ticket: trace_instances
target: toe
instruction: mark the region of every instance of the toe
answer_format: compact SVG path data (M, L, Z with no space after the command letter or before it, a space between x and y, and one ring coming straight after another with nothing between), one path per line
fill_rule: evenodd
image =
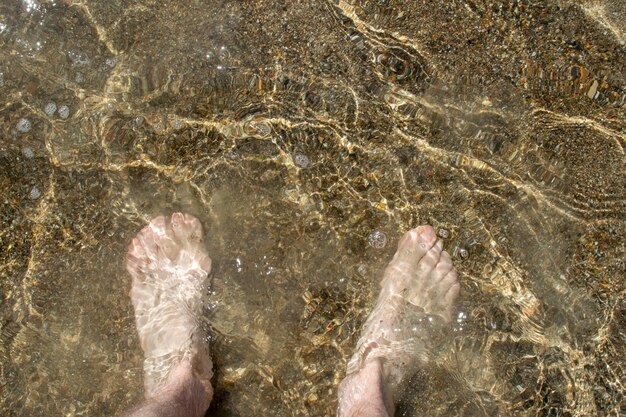
M155 239L158 249L157 258L163 260L168 259L172 261L176 261L180 255L181 249L180 245L175 241L174 237L171 233L167 233L167 234L156 236Z
M425 226L421 226L407 232L400 240L398 244L398 248L394 256L392 263L396 263L405 264L411 267L415 267L420 260L432 247L436 240L432 240L424 237L424 233L420 228Z
M211 269L212 262L211 258L207 255L203 254L198 256L198 263L200 266L207 274L210 273Z
M424 274L430 271L436 266L440 259L443 247L443 243L438 240L436 242L427 252L420 260L418 264L418 275L425 276Z
M452 266L452 259L450 255L447 251L443 250L440 259L440 263L444 263L450 266Z
M431 226L427 225L421 225L414 229L413 229L416 233L420 242L429 243L433 245L437 238L435 229Z
M445 302L448 306L452 307L457 299L460 292L460 285L456 279L456 273L455 275L455 281L449 288L444 297Z
M142 275L147 265L147 258L143 246L137 238L134 238L129 247L126 259L126 269L133 277L137 277Z
M166 230L166 218L163 216L158 216L150 221L149 225L144 228L143 230L147 230L146 229L154 231L156 234L161 235L159 234L164 234Z
M456 282L457 284L457 278L456 271L451 270L450 272L445 275L437 285L439 287L438 289L438 293L443 297Z
M154 219L138 233L129 246L126 265L128 272L133 276L138 276L143 275L148 268L151 261L156 258L159 252L159 248L157 243L157 239L160 233L162 233L164 221L164 217L159 217Z
M155 254L158 250L158 246L155 239L159 232L159 228L150 223L140 231L134 240L134 243L142 248L143 254L145 257L149 258Z
M451 258L447 251L443 251L437 264L435 270L438 277L435 277L435 280L439 280L444 278L453 268L453 266Z

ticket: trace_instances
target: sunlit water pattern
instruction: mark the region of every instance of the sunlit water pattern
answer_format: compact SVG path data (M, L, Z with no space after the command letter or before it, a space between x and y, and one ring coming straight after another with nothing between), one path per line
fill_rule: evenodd
M618 0L517 2L467 1L190 1L0 0L0 250L1 262L0 414L4 416L110 416L128 408L142 397L142 355L135 332L123 256L133 235L155 215L181 210L198 216L207 231L206 245L215 262L205 315L216 366L216 397L210 412L218 416L333 416L337 389L361 325L377 295L377 281L402 231L425 222L439 228L459 270L462 287L458 318L444 334L431 366L414 375L397 413L404 416L617 416L624 412L625 292L624 118L626 61L623 2Z

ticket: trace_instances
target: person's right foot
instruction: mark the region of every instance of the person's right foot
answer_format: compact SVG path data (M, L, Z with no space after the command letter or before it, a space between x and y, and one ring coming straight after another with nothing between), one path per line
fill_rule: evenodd
M460 286L449 254L443 250L443 244L437 237L434 229L429 226L419 226L405 234L399 243L396 253L386 269L381 284L381 290L376 306L366 321L355 353L348 364L346 378L342 385L350 384L350 375L357 373L372 361L378 360L382 366L383 384L387 401L391 401L402 389L406 379L416 371L416 367L427 360L428 329L432 327L436 315L445 322L451 321L454 303L459 294Z

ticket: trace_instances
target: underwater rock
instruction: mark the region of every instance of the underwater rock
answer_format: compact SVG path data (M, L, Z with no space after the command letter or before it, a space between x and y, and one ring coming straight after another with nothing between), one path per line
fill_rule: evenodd
M30 131L32 127L32 123L28 119L24 118L22 118L17 122L16 127L16 129L21 133L26 133Z
M385 247L387 243L387 237L383 232L379 231L373 231L368 237L368 241L371 246L378 249L381 249Z

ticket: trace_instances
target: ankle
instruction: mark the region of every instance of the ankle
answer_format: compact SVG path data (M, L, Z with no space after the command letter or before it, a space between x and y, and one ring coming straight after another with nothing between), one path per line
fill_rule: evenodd
M182 362L173 369L168 377L166 386L153 397L156 401L161 402L181 404L182 409L186 409L191 413L188 415L203 415L208 408L212 397L212 388L210 384L207 386L196 376L190 362L184 358Z
M339 417L356 417L375 416L384 417L393 415L394 409L392 400L386 393L383 376L382 365L379 359L375 358L366 362L359 370L345 378L339 386L339 402L340 406L338 412Z

